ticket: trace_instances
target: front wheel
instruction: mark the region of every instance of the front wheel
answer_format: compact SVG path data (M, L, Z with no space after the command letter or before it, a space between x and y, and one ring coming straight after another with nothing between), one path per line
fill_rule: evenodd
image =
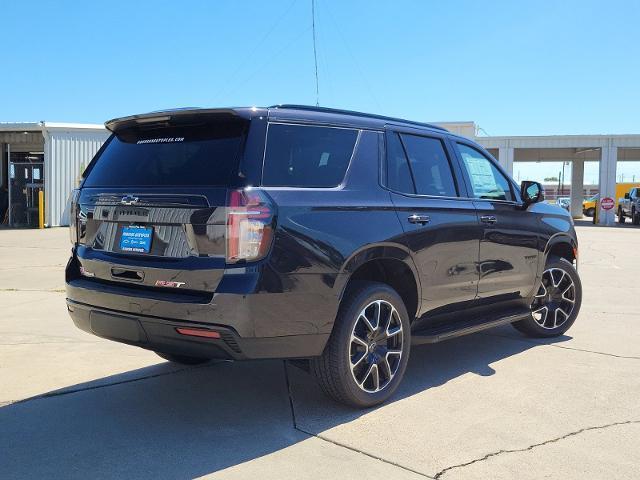
M594 217L595 213L595 208L591 207L593 208L589 208L584 211L585 216L590 217Z
M554 337L562 335L572 326L580 310L582 295L581 281L573 264L565 259L557 257L549 257L543 273L541 283L531 305L531 317L511 324L518 330L531 337Z
M640 214L637 213L634 207L631 211L631 217L633 226L634 225L639 225L640 223Z
M620 206L618 209L618 223L623 224L624 224L626 220L622 209Z
M331 335L322 355L311 361L311 369L325 393L341 403L360 408L369 407L382 403L392 395L398 386L404 374L409 357L411 336L408 315L404 304L398 293L386 284L372 282L361 282L349 289L343 300Z

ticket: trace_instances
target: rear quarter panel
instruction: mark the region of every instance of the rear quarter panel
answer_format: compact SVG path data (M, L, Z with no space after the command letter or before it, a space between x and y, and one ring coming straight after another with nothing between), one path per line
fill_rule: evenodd
M293 315L298 314L308 320L305 328L323 333L331 331L338 307L342 289L350 273L345 267L354 267L368 259L366 251L374 251L376 255L382 255L385 249L394 249L396 245L394 238L402 234L402 230L388 193L379 186L378 132L363 131L360 135L352 160L342 185L334 188L301 188L269 187L263 188L277 205L277 226L275 231L273 248L262 276L262 291L287 293L285 308Z

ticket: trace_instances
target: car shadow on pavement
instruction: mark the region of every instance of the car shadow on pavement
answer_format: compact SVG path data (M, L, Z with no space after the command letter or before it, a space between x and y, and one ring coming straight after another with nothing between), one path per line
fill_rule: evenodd
M517 332L510 326L505 326L468 336L430 345L413 346L405 377L390 402L367 412L384 407L392 402L396 402L424 391L436 388L464 375L471 374L487 377L497 373L492 367L494 363L543 344L523 336ZM304 431L316 435L339 424L354 420L367 411L356 410L337 404L324 396L312 377L308 375L303 376L290 368L293 379L292 384L293 402L295 409L297 426ZM570 336L565 335L556 338L545 340L545 344L558 343L570 340ZM469 391L469 402L473 401L474 392Z
M165 363L73 386L0 408L0 470L3 479L51 477L58 478L193 478L225 469L284 449L323 431L348 422L428 389L433 389L465 374L494 375L493 363L535 347L534 343L512 340L485 334L477 334L444 343L414 348L404 380L394 397L385 405L370 410L356 410L339 405L323 395L310 375L282 361L221 362L179 370Z

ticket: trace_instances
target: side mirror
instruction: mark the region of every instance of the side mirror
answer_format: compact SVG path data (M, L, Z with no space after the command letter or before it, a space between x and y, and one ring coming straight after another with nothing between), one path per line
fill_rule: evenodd
M625 193L624 197L625 199L629 199L630 198L630 194L629 193Z
M544 194L542 185L538 182L525 180L521 184L521 195L525 208L531 204L540 202L544 200Z

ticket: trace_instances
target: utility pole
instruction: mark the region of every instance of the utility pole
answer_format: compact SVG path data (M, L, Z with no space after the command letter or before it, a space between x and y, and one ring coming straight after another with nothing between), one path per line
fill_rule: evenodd
M319 91L318 68L317 58L316 41L315 16L315 0L311 0L312 18L313 47L315 70L316 97L316 106L319 106Z
M562 173L563 172L559 171L558 180L558 185L556 199L560 196L562 177ZM564 168L564 165L563 166Z

